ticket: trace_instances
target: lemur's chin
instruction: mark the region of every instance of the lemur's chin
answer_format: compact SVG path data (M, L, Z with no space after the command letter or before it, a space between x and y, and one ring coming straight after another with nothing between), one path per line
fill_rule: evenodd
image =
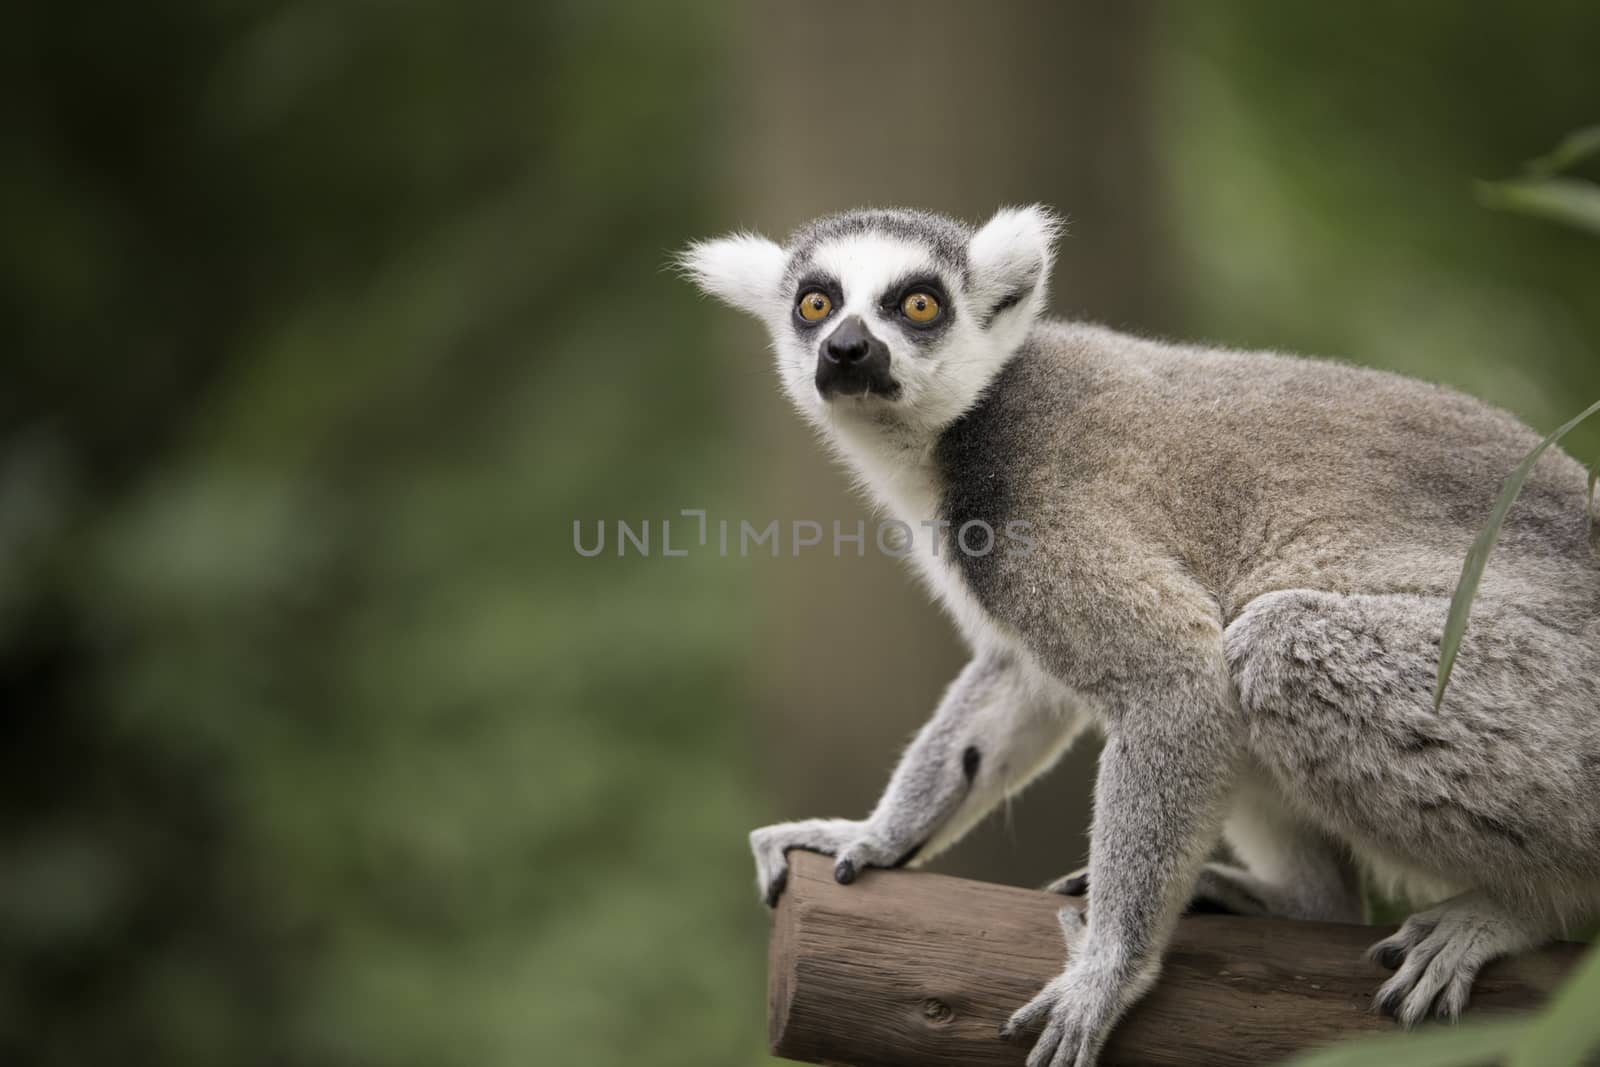
M901 385L894 380L850 382L836 380L818 384L818 393L824 401L829 403L850 401L859 402L895 402L902 396L903 391Z

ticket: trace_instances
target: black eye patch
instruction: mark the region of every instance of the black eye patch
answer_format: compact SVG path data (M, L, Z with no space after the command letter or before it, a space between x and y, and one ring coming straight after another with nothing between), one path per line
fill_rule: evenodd
M955 307L941 278L936 274L920 272L902 277L883 291L878 302L880 311L885 317L898 326L909 340L920 345L933 344L955 319ZM928 297L937 313L928 321L916 321L911 312L926 313L929 306L928 301L913 301L918 295Z
M815 329L824 321L831 321L831 315L823 319L812 321L806 319L799 314L798 302L806 293L819 291L828 297L834 309L842 308L844 304L842 288L836 279L829 275L816 272L807 272L796 281L790 302L796 306L791 319L800 330L807 331Z

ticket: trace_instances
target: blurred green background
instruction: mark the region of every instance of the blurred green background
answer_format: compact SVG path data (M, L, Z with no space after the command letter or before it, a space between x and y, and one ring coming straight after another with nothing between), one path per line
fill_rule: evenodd
M780 236L814 214L865 203L908 203L980 219L1002 202L1044 200L1073 217L1054 283L1056 310L1147 333L1339 356L1455 384L1548 429L1600 395L1600 253L1584 235L1476 206L1471 180L1503 176L1600 114L1600 10L1589 0L1536 3L919 4L331 3L157 1L122 7L21 6L0 38L4 150L0 386L0 1064L333 1065L721 1064L762 1062L764 933L744 832L783 817L861 814L961 657L949 628L892 559L578 557L571 522L659 520L697 506L720 518L853 520L868 514L779 400L757 326L701 300L662 266L689 239L746 225ZM1079 864L1092 751L1084 750L935 867L999 881L1036 883ZM850 618L874 653L819 666L812 636ZM1568 439L1580 459L1600 455L1600 428Z

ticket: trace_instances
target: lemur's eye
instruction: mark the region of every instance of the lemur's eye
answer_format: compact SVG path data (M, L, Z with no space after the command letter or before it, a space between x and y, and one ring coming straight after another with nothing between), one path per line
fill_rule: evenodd
M833 309L831 299L824 293L819 290L812 290L805 293L800 299L797 310L801 318L809 322L817 322L827 317Z
M938 317L941 309L938 301L932 294L925 291L916 291L907 295L901 303L901 310L905 317L916 324L929 324Z

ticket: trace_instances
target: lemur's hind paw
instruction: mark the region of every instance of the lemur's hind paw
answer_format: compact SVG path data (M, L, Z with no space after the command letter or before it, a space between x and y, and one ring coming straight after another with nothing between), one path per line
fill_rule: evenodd
M1454 1022L1466 1008L1474 978L1488 961L1537 946L1548 939L1536 925L1506 913L1476 893L1466 893L1408 918L1396 933L1369 948L1367 957L1396 972L1375 995L1374 1009L1393 1016L1409 1029L1431 1015Z
M1254 878L1242 870L1217 863L1207 863L1197 880L1194 891L1186 910L1192 913L1214 913L1244 915L1266 914L1269 909L1262 899ZM1088 868L1082 868L1047 885L1045 891L1073 897L1087 896L1089 887Z
M902 865L914 856L915 848L904 854L879 838L867 822L841 819L815 819L767 826L750 833L750 843L756 860L758 889L769 907L775 907L786 885L788 873L787 852L796 848L836 857L834 877L841 884L851 884L862 870L873 867L888 867Z

